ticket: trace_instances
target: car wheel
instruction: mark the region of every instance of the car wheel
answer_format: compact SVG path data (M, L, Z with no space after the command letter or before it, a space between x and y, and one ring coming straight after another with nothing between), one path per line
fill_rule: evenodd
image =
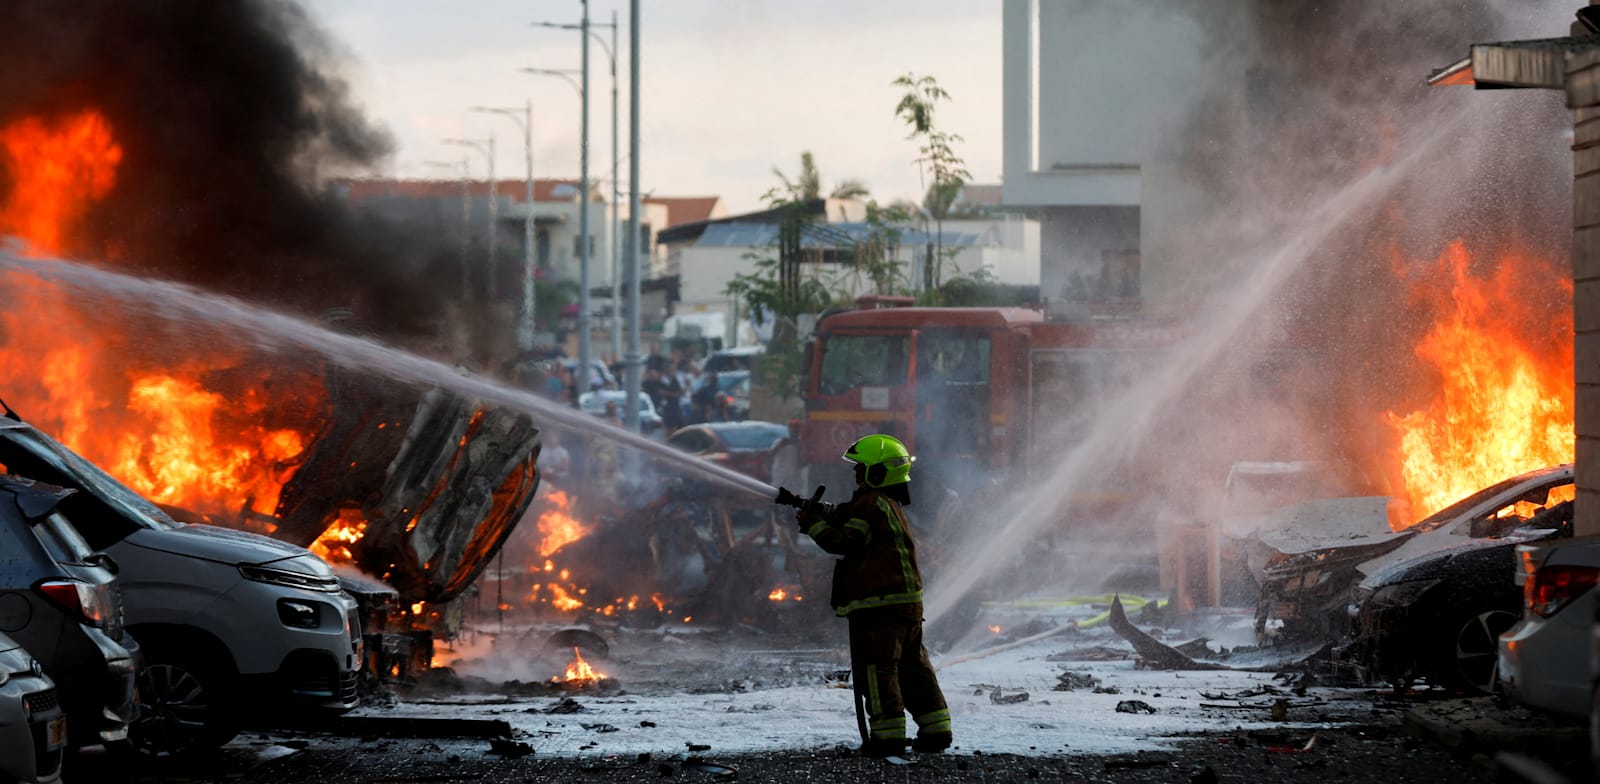
M151 757L172 757L215 749L231 740L238 732L227 697L231 678L218 667L199 661L194 657L157 651L150 653L147 664L138 675L139 715L130 728L127 743L129 750Z
M1434 665L1433 672L1425 673L1432 680L1449 688L1483 694L1493 694L1499 691L1497 643L1499 636L1513 626L1520 618L1516 613L1500 609L1486 609L1462 619L1456 623L1445 627L1444 641L1448 646L1446 653Z

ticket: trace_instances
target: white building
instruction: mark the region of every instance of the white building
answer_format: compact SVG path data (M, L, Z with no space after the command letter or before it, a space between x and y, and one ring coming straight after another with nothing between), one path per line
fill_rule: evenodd
M1202 77L1203 36L1192 20L1157 0L1003 0L1004 204L1041 216L1041 295L1053 313L1135 310L1181 285L1162 273L1182 252L1183 237L1163 230L1179 222L1163 219L1195 193L1171 161L1162 142L1181 124L1203 91L1194 81Z

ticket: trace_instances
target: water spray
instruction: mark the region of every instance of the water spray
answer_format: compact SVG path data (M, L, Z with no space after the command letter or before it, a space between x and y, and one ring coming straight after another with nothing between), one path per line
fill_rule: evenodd
M112 301L172 318L233 328L259 348L269 351L310 350L341 367L368 371L381 376L444 389L535 415L543 427L553 424L583 432L650 455L686 473L696 475L724 489L769 501L779 493L776 487L677 450L528 391L486 378L467 374L457 368L357 336L339 333L302 319L176 283L144 279L65 260L24 258L0 249L0 271L34 277L70 290L79 302L90 303Z

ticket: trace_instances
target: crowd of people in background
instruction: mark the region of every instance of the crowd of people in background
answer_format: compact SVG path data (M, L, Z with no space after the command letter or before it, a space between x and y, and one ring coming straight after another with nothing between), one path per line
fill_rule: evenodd
M702 372L698 360L675 352L671 356L655 353L646 358L639 391L649 398L662 423L663 433L669 435L679 427L706 422L727 421L732 418L725 395L720 394L717 372L713 371ZM594 359L587 373L581 373L577 362L569 358L547 360L537 363L533 377L523 382L548 398L578 407L582 393L623 389L626 366L620 361L603 362ZM615 402L606 401L601 417L616 424L623 422L622 412Z

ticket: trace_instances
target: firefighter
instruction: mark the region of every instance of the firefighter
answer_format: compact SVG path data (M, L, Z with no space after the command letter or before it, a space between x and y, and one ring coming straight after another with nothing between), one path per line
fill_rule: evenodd
M905 714L908 710L919 728L912 749L935 754L948 748L952 739L950 715L922 640L922 581L904 507L910 503L909 486L912 457L904 444L890 435L868 435L853 443L842 457L854 463L856 490L850 500L826 512L812 504L796 513L800 529L828 553L843 556L835 565L831 603L837 615L847 618L853 679L857 697L858 718L865 704L862 753L870 757L902 754L907 743Z

